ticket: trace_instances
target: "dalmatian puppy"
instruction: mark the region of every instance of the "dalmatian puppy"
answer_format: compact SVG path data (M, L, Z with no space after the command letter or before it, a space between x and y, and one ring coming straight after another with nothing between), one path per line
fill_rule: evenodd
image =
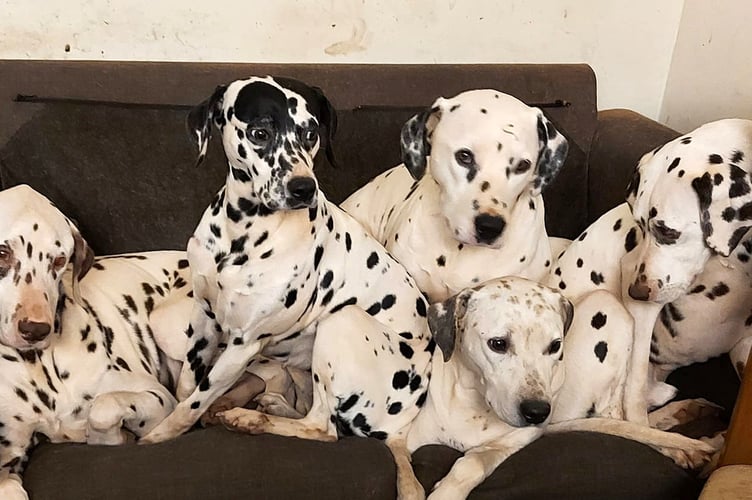
M189 115L189 125L198 139L201 156L205 152L212 125L218 126L229 165L228 180L202 218L188 246L196 300L189 330L190 340L178 386L179 403L173 413L139 442L158 442L185 432L245 371L259 355L284 362L285 366L307 371L314 365L312 406L304 418L295 420L248 410L250 419L276 423L278 432L312 438L331 439L338 433L383 438L390 447L404 438L401 433L424 403L432 347L427 322L427 303L409 275L360 224L328 200L318 188L312 164L323 139L329 157L337 118L329 102L319 90L290 79L252 77L219 87L212 96ZM383 376L362 370L363 362L376 358ZM225 337L227 347L216 356L216 345Z
M643 156L638 165L628 191L627 203L613 209L584 231L559 258L546 282L574 300L595 289L605 289L620 295L635 319L635 336L625 399L627 419L645 422L648 406L659 406L674 397L676 389L662 382L672 369L730 352L740 371L748 355L752 333L752 265L749 260L752 249L752 193L750 189L750 156L752 152L752 121L729 119L707 124Z
M555 290L519 277L507 277L490 281L429 307L428 319L435 343L441 348L432 356L430 382L424 404L410 426L401 452L395 452L398 484L413 484L411 489L397 487L401 499L425 497L410 465L410 453L425 444L442 443L464 452L445 478L436 485L429 499L463 499L508 457L547 432L582 430L606 433L634 439L655 447L686 467L696 467L705 462L714 448L709 444L624 421L596 417L620 416L621 397L618 391L626 375L627 347L631 316L611 293L598 291L583 299L573 314L573 305ZM353 400L377 379L392 377L391 367L380 357L371 356L369 345L356 335L346 337L347 345L333 335L323 338L320 333L314 345L315 398L328 398L330 409L321 416L322 420L338 405L349 403L331 393L333 384L346 384ZM220 418L229 428L252 433L265 432L324 440L337 438L336 429L331 425L326 435L311 435L293 429L297 422L239 409L221 412ZM350 367L330 367L345 349L358 361ZM392 384L410 384L408 375L393 375Z
M176 402L168 389L170 379L178 376L179 365L164 354L159 345L170 345L170 337L183 338L188 321L162 311L165 304L192 300L187 295L188 264L183 252L156 252L95 259L76 227L42 195L25 185L0 191L0 330L0 499L27 499L20 478L37 434L44 434L53 442L84 442L96 444L119 444L126 439L124 429L139 437L149 431L171 411Z
M430 108L410 119L403 128L401 140L403 164L381 174L348 198L341 207L362 223L407 269L432 302L446 299L466 287L498 276L515 275L540 280L546 275L552 260L551 252L545 227L542 191L552 182L563 165L568 149L567 141L537 108L529 107L512 96L493 90L471 90L449 99L438 98Z

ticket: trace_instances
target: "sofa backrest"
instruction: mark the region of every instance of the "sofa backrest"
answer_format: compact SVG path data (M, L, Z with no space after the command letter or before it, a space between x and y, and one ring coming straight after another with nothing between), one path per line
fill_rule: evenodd
M77 221L83 233L98 254L184 247L205 208L224 181L227 167L218 141L213 142L206 162L194 169L196 149L185 129L185 118L190 107L204 100L218 84L250 75L276 75L293 77L322 88L339 113L339 128L334 147L340 166L336 171L321 157L316 171L324 192L337 203L377 174L399 163L399 132L406 119L430 105L437 96L449 97L470 88L495 88L541 108L570 142L570 155L558 179L545 193L549 234L573 237L586 225L587 195L587 158L596 125L595 75L587 65L349 65L67 62L63 61L0 61L0 182L3 188L26 182L53 200L64 212Z

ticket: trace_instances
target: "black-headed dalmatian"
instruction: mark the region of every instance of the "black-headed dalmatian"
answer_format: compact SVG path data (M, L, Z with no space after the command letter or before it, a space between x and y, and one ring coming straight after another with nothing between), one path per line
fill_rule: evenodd
M440 98L428 109L410 119L403 128L401 140L403 164L381 174L346 200L341 207L362 223L407 269L432 302L445 299L464 288L499 276L514 275L539 280L545 277L552 261L552 253L545 228L542 190L553 181L563 164L568 150L567 141L537 108L529 107L512 96L493 90L471 90L449 99Z
M635 329L625 403L627 419L645 422L648 406L659 406L674 397L676 390L663 382L668 373L678 367L701 361L730 351L739 371L743 369L752 340L752 234L752 198L750 174L752 162L752 121L729 119L707 124L647 154L640 160L629 188L627 202L611 210L583 232L559 258L547 282L573 300L595 289L605 289L622 296L625 305L635 318Z
M158 442L185 432L244 372L248 364L260 355L283 361L286 366L306 370L315 365L312 408L303 419L292 420L250 411L248 418L281 425L274 432L331 440L339 433L384 438L389 446L403 439L401 432L425 401L430 357L433 347L427 325L427 303L409 275L358 222L326 200L313 173L313 160L324 137L328 154L336 123L335 112L320 91L290 79L253 77L222 86L189 116L189 124L195 132L203 156L213 125L219 128L230 169L225 185L205 213L188 245L196 301L191 319L190 342L178 388L179 404L171 415L140 442ZM377 362L380 375L362 369L365 362ZM227 345L223 352L215 357L217 345L223 338Z
M161 351L162 345L169 346L173 339L183 339L188 320L170 313L171 304L193 301L188 295L188 263L183 252L156 252L95 259L76 227L42 195L23 184L0 192L0 374L0 499L27 499L20 477L38 433L55 442L71 441L98 444L117 444L125 441L124 428L140 437L161 421L177 403L167 387L178 372L180 366Z
M601 432L636 440L658 449L685 467L699 467L715 449L713 445L625 421L585 417L620 416L621 397L609 387L624 384L628 338L623 331L631 327L631 317L618 300L608 292L598 291L580 301L573 318L573 305L557 291L522 278L509 277L490 281L430 307L428 319L438 349L432 356L430 382L425 403L407 431L405 442L391 444L397 465L399 499L425 498L410 464L410 453L425 444L442 443L464 452L445 478L435 485L429 499L462 500L504 460L545 433L578 430ZM264 432L322 440L337 439L333 424L322 435L319 431L329 417L328 408L353 404L367 396L375 407L386 405L387 413L401 402L384 393L374 400L375 381L386 380L397 386L414 385L409 373L393 373L388 358L371 354L371 344L358 335L341 335L331 331L315 341L312 369L316 386L314 407L323 406L314 424L310 416L303 422L270 416L240 408L220 413L220 419L230 428L256 434ZM592 348L606 341L625 350L607 360L597 360ZM345 317L338 317L342 329L348 328ZM348 399L338 398L336 394L352 394ZM347 363L341 362L346 352Z

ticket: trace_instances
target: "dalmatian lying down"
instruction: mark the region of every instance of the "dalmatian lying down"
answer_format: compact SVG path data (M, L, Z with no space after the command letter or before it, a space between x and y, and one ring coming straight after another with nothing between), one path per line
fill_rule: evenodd
M218 126L229 165L228 180L202 218L188 246L196 301L191 318L189 345L178 386L179 403L171 415L139 442L159 442L184 432L244 374L248 365L260 355L283 362L287 367L308 371L317 357L312 343L315 334L319 352L333 353L313 379L325 380L326 390L314 384L313 404L306 416L290 425L289 432L327 440L339 432L383 438L389 446L403 439L401 432L425 401L431 348L426 301L404 268L350 216L326 200L313 173L313 160L323 140L329 154L337 117L321 91L291 79L254 77L220 86L211 97L189 115L189 127L196 132L202 157L213 126ZM376 379L360 367L363 355L378 360L382 370L391 372L388 378ZM228 346L219 354L216 347L224 337ZM348 375L334 380L335 370Z
M433 337L440 350L432 355L430 383L418 416L410 423L400 451L392 450L397 460L399 498L421 498L425 495L410 466L410 454L422 445L440 442L466 453L434 488L429 498L454 500L464 498L508 457L547 432L581 430L601 432L637 440L658 449L686 467L698 467L716 448L706 443L629 422L598 417L621 417L621 395L618 390L625 379L631 317L617 299L608 292L598 291L582 299L574 311L571 303L556 291L522 278L508 277L490 281L429 307L428 317ZM401 403L390 394L374 392L382 379L396 386L412 385L411 374L394 371L384 357L375 357L359 329L345 335L321 334L315 340L313 361L314 407L320 409L321 425L342 406L367 396L373 406L390 408ZM337 439L337 428L330 424L325 433L311 433L303 423L239 408L218 414L221 420L231 429L254 433L270 433L319 440ZM353 361L348 365L340 364L344 352ZM351 394L346 399L337 394Z
M598 288L622 296L625 305L635 318L635 336L625 399L627 419L645 422L647 405L659 406L674 397L676 390L662 381L673 369L729 352L741 372L752 341L752 264L749 259L752 252L752 193L750 187L752 144L752 121L729 119L707 124L643 156L638 165L628 191L627 203L612 209L584 231L559 258L547 283L574 300Z
M432 302L445 299L467 286L500 276L513 275L539 280L545 278L552 260L551 252L545 227L542 190L553 181L563 164L568 150L567 141L537 108L530 107L513 97L494 90L471 90L449 99L438 98L432 107L410 119L403 127L401 141L404 164L388 170L352 195L341 206L362 223L407 269Z
M125 441L124 429L141 437L163 419L173 408L175 400L167 388L180 367L160 350L161 341L184 337L187 320L162 311L163 307L181 300L187 301L187 263L182 252L160 252L100 258L96 260L75 226L43 196L24 184L0 193L0 333L0 499L28 499L21 483L21 475L37 433L46 435L52 442L84 442L98 444L117 444Z

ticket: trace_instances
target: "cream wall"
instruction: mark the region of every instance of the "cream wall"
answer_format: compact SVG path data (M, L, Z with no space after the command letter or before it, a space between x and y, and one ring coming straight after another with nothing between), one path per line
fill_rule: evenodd
M659 113L684 0L307 0L0 0L0 58L280 62L373 62L377 63L530 62L588 62L597 73L600 108L627 107L656 118Z
M705 122L727 117L752 118L752 0L686 0L669 74L664 100L660 115L660 120L679 131L688 131Z

